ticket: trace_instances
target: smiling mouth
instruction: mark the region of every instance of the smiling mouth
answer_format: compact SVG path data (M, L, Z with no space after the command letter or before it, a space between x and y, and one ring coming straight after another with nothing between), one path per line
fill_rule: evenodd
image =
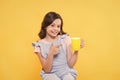
M53 34L58 34L58 32L54 32L52 31Z

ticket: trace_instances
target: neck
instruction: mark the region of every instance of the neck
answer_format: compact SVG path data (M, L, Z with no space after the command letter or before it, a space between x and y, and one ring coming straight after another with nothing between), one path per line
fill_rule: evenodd
M58 39L58 36L55 37L47 36L43 39L46 41L52 43Z

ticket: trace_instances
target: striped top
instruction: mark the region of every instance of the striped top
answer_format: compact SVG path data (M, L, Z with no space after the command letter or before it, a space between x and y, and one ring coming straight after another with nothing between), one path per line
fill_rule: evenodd
M77 76L75 75L77 75L75 70L74 69L69 67L67 63L67 57L66 46L69 42L70 44L70 37L67 35L61 35L58 40L53 43L53 45L57 45L62 44L62 46L60 46L60 48L59 55L58 53L56 57L55 55L53 61L52 65L52 69L50 73L54 73L55 74L60 78L62 78L65 74L70 73L75 77ZM42 41L38 41L40 42L34 42L33 44L34 48L34 52L39 52L40 50L41 55L45 58L47 58L48 54L51 44L52 43L46 43ZM43 77L45 73L44 70L42 70L41 75Z

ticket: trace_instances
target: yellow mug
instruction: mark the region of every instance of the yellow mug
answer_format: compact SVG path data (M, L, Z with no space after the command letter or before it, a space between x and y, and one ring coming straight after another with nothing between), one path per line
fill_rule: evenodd
M81 42L80 37L72 37L71 40L72 48L75 52L76 51L80 50L80 46Z

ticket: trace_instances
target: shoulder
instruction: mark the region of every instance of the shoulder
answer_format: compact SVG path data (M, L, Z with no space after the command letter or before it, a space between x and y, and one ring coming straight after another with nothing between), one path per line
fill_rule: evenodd
M70 39L70 38L69 34L63 34L65 35L60 35L61 39Z
M33 42L32 41L32 46L40 46L42 40L38 40Z
M61 39L65 39L64 40L67 45L71 44L71 39L69 35L70 34L63 34L65 35L61 35Z

